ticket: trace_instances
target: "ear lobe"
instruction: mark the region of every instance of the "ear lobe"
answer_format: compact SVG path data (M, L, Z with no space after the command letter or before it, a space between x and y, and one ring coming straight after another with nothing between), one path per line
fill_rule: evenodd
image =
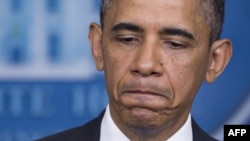
M102 71L104 69L104 65L102 51L102 30L100 26L94 23L92 23L91 25L90 23L89 29L89 33L88 37L90 42L92 54L93 57L96 65L97 70Z
M232 55L232 44L230 40L226 39L222 39L214 42L211 47L209 57L210 55L210 64L208 69L206 73L205 79L208 83L212 83L223 71L227 65Z

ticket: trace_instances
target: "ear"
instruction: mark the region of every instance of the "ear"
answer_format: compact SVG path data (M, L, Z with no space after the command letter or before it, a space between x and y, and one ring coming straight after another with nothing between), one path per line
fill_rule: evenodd
M205 80L209 83L211 83L221 74L228 63L232 55L232 44L230 40L226 39L222 39L222 40L215 41L212 45L210 49L210 55L209 53L210 59L210 64L208 69L206 73Z
M90 42L92 54L93 57L96 65L97 70L102 71L104 69L104 65L102 51L102 30L100 26L94 23L92 23L91 25L90 23L89 29L89 33L88 37Z

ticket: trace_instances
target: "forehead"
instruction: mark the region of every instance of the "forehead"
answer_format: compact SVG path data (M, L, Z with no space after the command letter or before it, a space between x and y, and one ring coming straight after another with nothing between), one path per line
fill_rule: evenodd
M149 7L155 8L153 7L164 8L186 8L195 9L195 7L199 6L201 1L199 0L109 0L105 3L109 5L109 6L113 6L112 5L116 7L119 6L125 7L128 6L136 6Z
M150 23L155 25L158 24L166 24L164 25L170 24L184 26L184 22L186 24L195 25L198 23L203 22L203 16L201 16L200 7L200 0L112 0L109 8L107 9L106 14L104 18L104 23L111 25L117 22L140 22L145 24L150 25Z
M159 33L162 29L167 28L172 28L181 29L186 31L192 34L195 38L201 42L207 42L209 35L209 27L206 23L202 14L200 6L200 0L112 0L110 6L107 10L103 20L104 26L103 31L104 29L104 34L108 34L115 25L122 23L130 23L134 24L138 26L148 33Z

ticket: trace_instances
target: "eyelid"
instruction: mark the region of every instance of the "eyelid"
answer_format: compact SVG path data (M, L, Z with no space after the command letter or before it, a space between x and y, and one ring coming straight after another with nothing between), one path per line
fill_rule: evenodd
M124 40L128 39L131 39L136 40L140 42L140 38L138 36L134 35L130 35L132 34L128 35L119 35L114 38L119 41L122 41L127 42Z
M163 43L165 46L166 42L170 48L177 49L178 49L186 48L190 45L184 42L172 40L164 40Z

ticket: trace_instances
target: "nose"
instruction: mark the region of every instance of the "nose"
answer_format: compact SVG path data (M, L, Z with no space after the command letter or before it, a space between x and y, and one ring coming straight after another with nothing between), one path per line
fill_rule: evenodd
M157 47L155 47L152 45L145 45L138 48L136 54L133 64L133 66L131 70L132 74L135 75L145 77L153 76L157 77L162 75L163 69L163 64L161 59L160 61L160 54Z

